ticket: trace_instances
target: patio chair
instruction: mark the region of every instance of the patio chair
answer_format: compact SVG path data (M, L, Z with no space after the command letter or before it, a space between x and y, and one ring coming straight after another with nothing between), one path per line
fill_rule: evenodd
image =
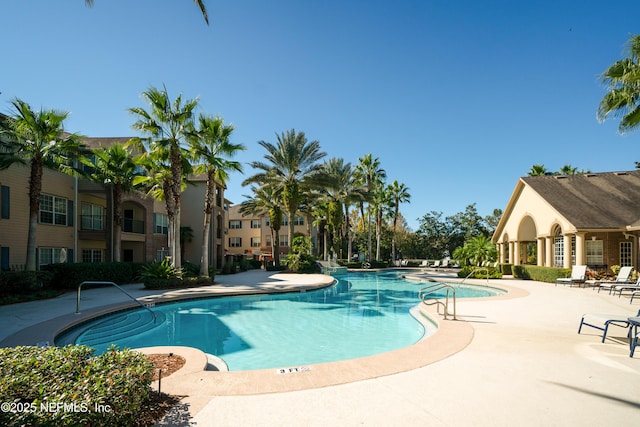
M617 291L619 297L621 297L623 291L631 291L631 292L640 290L640 279L638 279L635 283L631 284L618 285L613 288L613 294L615 295Z
M586 265L573 265L572 270L571 277L567 278L560 278L556 279L556 286L559 284L567 285L568 283L571 288L575 282L578 286L585 283Z
M627 328L630 326L629 318L634 316L627 314L610 314L588 313L583 315L578 330L579 335L583 326L588 326L603 331L601 343L604 343L608 330L611 325ZM640 309L636 315L636 316L640 316Z
M419 266L419 267L424 268L429 267L429 261L427 260L423 260Z
M436 268L440 267L441 260L437 260L429 267Z
M619 285L628 283L631 272L634 268L630 266L626 266L620 268L615 280L604 280L590 279L585 281L585 286L593 286L598 288L598 293L602 289L608 289L611 295L613 288Z

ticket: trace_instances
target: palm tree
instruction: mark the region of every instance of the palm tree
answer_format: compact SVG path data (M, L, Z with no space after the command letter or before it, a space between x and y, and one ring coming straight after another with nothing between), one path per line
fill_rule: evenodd
M180 243L181 186L183 181L183 160L188 157L184 147L187 137L192 134L193 124L193 113L198 103L197 99L187 100L183 106L181 94L172 103L166 89L161 90L152 87L145 91L142 95L151 107L150 112L138 107L130 108L129 112L137 116L138 120L131 127L149 136L149 151L156 152L157 158L168 159L171 170L170 191L173 200L170 206L174 212L168 212L169 218L174 220L169 225L171 229L169 242L171 253L172 265L177 268L181 268Z
M528 173L529 176L543 176L549 174L549 172L545 166L541 164L534 164Z
M354 176L364 186L369 195L369 200L367 204L367 220L368 250L367 259L371 261L372 246L370 222L371 210L371 195L373 194L376 187L381 184L384 179L386 179L386 173L384 169L380 168L380 163L379 158L373 159L372 154L370 153L358 159L359 160L359 164L355 166ZM364 203L360 202L360 207L362 218L365 218L364 209Z
M36 235L40 206L42 186L43 168L49 168L72 174L76 174L75 161L81 158L83 145L80 141L82 136L75 134L68 135L64 131L63 123L70 113L53 110L46 110L34 111L27 103L15 97L11 102L15 112L13 116L7 118L3 124L3 133L6 139L0 149L0 170L7 168L13 164L29 165L30 169L29 188L29 221L27 243L26 270L31 271L36 271Z
M233 125L225 125L223 118L200 115L198 119L198 128L191 143L191 150L195 159L201 163L194 167L194 172L206 175L206 184L204 208L204 222L201 255L200 276L208 277L209 241L209 235L211 223L211 217L215 203L216 181L224 185L228 178L229 171L235 171L242 172L242 166L240 162L228 160L228 157L232 157L239 151L247 149L242 144L232 144L229 140L230 136L234 129Z
M640 35L632 35L627 43L628 57L615 62L601 75L601 79L609 91L605 94L598 107L596 115L599 122L604 122L611 113L621 118L618 129L621 134L637 129L640 123Z
M323 165L326 184L321 189L325 196L325 201L327 209L327 222L331 229L333 237L332 242L333 251L336 256L339 254L340 243L342 236L343 213L342 208L348 196L345 190L352 176L350 163L345 164L343 158L332 158L327 161Z
M132 158L131 153L121 144L117 143L107 148L101 148L93 151L95 159L92 161L87 160L82 161L93 169L87 174L91 180L104 185L110 189L112 201L112 217L114 228L112 229L113 237L113 243L111 259L116 262L120 262L122 221L121 203L123 194L134 189L134 178L139 175L137 167Z
M388 188L383 185L378 185L375 189L372 197L373 209L375 215L376 237L376 261L381 261L381 246L382 228L383 222L388 213L391 212L392 206L392 200Z
M308 142L304 132L296 132L294 128L280 135L276 134L277 145L263 141L257 142L268 152L264 157L268 162L255 161L250 164L253 168L261 171L244 181L242 185L254 184L274 186L276 190L282 194L282 200L289 218L289 249L291 253L291 246L294 235L294 219L302 201L305 188L310 184L311 180L321 172L323 166L317 162L327 154L320 151L320 143L316 140Z
M392 184L389 185L388 190L389 195L393 201L394 207L393 226L392 249L392 259L395 263L396 257L396 233L397 221L399 213L399 207L400 203L410 203L410 195L408 191L410 189L404 185L406 184L401 184L395 179Z
M200 9L204 19L207 25L209 25L208 16L207 10L203 0L194 0L194 2ZM95 0L85 0L85 4L89 7L93 7L94 1Z
M573 167L569 164L567 164L560 168L559 173L561 175L574 175L579 172L578 171L576 167Z
M280 266L279 257L279 233L282 223L282 217L283 213L281 207L282 203L281 194L274 186L265 185L260 187L251 186L253 196L244 196L247 198L241 203L240 212L245 215L263 215L268 214L270 219L269 223L272 239L272 256L276 266Z

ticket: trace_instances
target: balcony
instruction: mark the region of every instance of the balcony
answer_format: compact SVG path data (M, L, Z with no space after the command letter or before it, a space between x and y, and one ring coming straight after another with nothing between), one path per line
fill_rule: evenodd
M125 232L139 234L145 234L145 222L142 220L137 220L129 218L124 218L122 225L122 231Z

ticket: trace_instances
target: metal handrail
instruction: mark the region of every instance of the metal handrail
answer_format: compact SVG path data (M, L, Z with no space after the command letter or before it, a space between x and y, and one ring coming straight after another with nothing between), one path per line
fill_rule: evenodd
M440 314L439 309L440 305L442 305L444 310L444 318L447 319L447 316L450 315L449 310L449 303L450 293L452 293L453 299L453 319L457 321L456 314L456 288L448 284L441 282L437 282L433 284L422 288L419 292L419 297L423 303L427 305L431 305L436 304L438 308L438 314ZM427 302L427 296L438 291L446 288L446 293L445 302L438 301L437 299L430 303Z
M118 289L127 296L133 301L142 307L150 312L153 318L155 324L157 319L155 313L146 305L145 305L138 300L114 282L106 281L84 281L78 285L77 293L77 297L76 314L80 314L80 310L81 290L82 286L86 284L92 285L97 284L103 284L112 285Z

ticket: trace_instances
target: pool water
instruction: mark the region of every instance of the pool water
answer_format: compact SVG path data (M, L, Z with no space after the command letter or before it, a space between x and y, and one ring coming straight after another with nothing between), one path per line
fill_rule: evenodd
M393 350L411 345L434 330L428 330L408 312L419 303L418 293L423 285L404 280L398 271L377 273L371 272L349 274L337 277L339 283L328 288L300 293L229 297L192 300L159 305L152 309L156 315L155 323L147 310L139 309L116 313L84 324L81 329L62 336L55 341L57 345L73 342L94 347L98 353L105 351L111 344L131 348L174 345L194 347L223 359L231 370L243 370L290 367L363 357ZM492 295L490 291L461 288L456 292L458 297Z

